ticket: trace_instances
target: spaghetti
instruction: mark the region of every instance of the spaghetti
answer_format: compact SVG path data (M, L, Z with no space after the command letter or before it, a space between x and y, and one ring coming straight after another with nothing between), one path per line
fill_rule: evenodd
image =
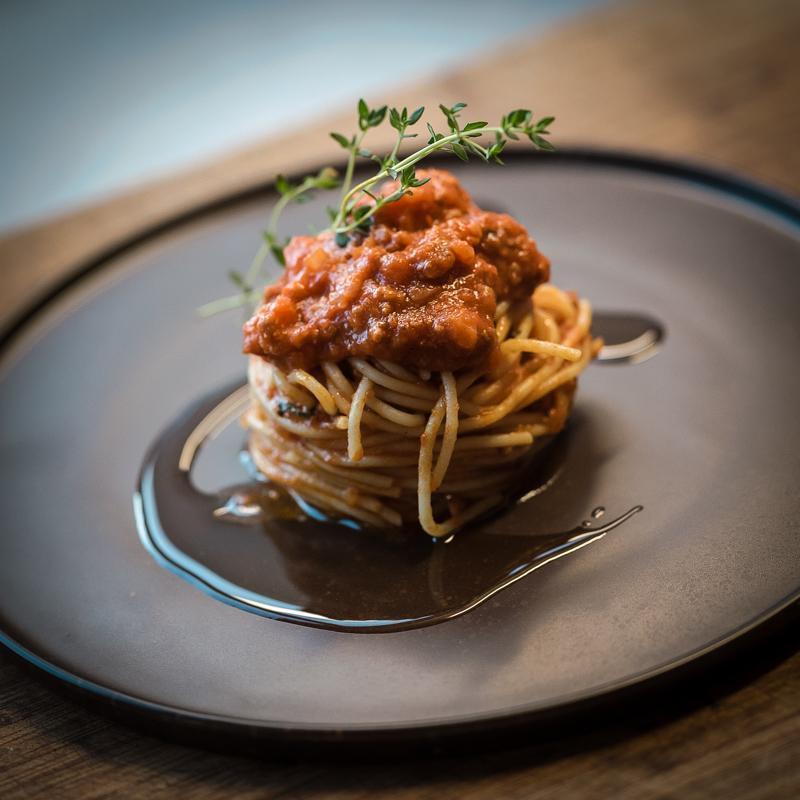
M252 460L265 477L333 516L353 518L372 526L402 526L418 522L431 537L447 537L463 525L504 502L520 468L540 438L560 432L568 418L578 376L597 353L602 343L591 335L590 303L543 281L550 267L526 236L522 242L510 217L479 211L470 200L442 201L442 192L463 191L452 176L440 172L433 196L423 190L393 205L396 218L379 220L386 229L340 264L331 263L328 250L315 249L310 236L277 290L266 289L265 304L245 328L252 402L244 417ZM452 291L445 304L435 305L454 286L460 289L477 275L492 291L489 307L478 290L460 295L468 311L463 317L453 312ZM413 287L397 278L406 267L385 257L385 252L410 254L411 265L429 270L423 282L415 272ZM404 287L404 306L386 305L386 275L378 270L389 261L393 280L389 288ZM351 335L357 323L380 333L384 319L392 320L394 337ZM353 312L369 291L381 291L381 301L364 317ZM369 277L379 288L372 290L363 275L354 278L363 260L378 258ZM390 234L404 245L375 253L375 245ZM432 242L432 232L450 248L437 247L423 252L420 245ZM307 294L310 268L324 287ZM301 329L323 303L327 316ZM410 348L407 325L416 325L417 349ZM426 204L433 210L422 220L407 221ZM440 273L432 258L453 262L445 273ZM506 240L492 241L487 232L506 231ZM417 286L423 286L426 306L412 303L422 295ZM486 325L482 314L488 306L493 312ZM356 286L344 302L338 296Z

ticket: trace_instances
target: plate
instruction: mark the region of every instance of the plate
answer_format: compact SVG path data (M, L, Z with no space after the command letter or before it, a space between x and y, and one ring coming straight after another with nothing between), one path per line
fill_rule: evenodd
M4 343L0 360L0 499L5 525L0 547L0 637L5 645L60 679L153 717L289 742L401 741L550 720L584 702L611 697L627 686L657 686L659 678L730 641L790 605L800 594L800 504L796 484L800 466L800 373L795 366L800 344L800 209L793 201L742 180L695 167L626 155L574 151L546 157L511 155L506 169L446 162L483 206L514 211L553 262L553 280L590 298L599 312L657 320L666 334L655 356L622 366L596 364L581 378L567 458L552 487L489 523L504 534L570 530L601 505L613 516L639 505L644 509L598 542L510 584L475 609L440 624L380 634L314 628L250 613L190 577L162 567L141 544L132 501L147 450L158 435L202 398L244 379L237 313L201 321L195 307L227 292L226 272L247 263L273 198L267 186L163 224L89 266L19 323ZM323 214L322 199L287 211L286 229L303 231Z

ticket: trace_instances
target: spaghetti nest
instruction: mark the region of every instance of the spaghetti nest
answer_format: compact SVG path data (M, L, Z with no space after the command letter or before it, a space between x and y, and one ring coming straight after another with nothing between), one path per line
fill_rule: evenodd
M543 284L521 302L498 302L494 322L499 351L490 368L439 372L416 371L373 357L323 362L311 369L283 370L263 357L250 356L249 375L252 403L243 420L250 432L249 449L254 462L265 477L325 512L380 527L418 523L431 537L446 537L471 520L504 503L521 465L538 439L560 432L567 420L578 376L600 349L601 341L591 337L591 304L552 285Z

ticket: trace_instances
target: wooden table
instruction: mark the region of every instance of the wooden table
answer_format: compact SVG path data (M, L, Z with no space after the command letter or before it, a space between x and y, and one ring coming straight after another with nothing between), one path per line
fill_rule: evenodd
M382 765L276 764L205 752L147 737L92 711L38 679L7 653L0 653L0 797L249 797L436 798L552 797L689 798L713 797L784 798L800 796L800 644L795 624L786 626L760 650L726 667L718 680L704 681L678 705L672 696L646 718L605 721L594 730L546 745L520 741L517 751L468 758ZM800 194L800 5L796 0L676 0L615 5L577 18L542 38L521 40L501 53L471 60L470 65L374 100L411 105L469 101L477 118L493 120L511 107L535 103L535 110L557 115L556 143L604 145L688 157L733 169ZM255 146L196 169L129 192L99 206L80 210L0 240L0 327L89 258L144 227L207 200L262 182L278 171L298 171L337 156L324 131L350 129L352 111L321 121L318 130Z

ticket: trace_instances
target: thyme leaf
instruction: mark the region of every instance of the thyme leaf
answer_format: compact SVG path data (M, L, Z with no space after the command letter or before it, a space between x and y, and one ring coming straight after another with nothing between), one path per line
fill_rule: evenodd
M282 417L288 414L301 418L309 418L315 414L315 407L309 407L298 404L280 398L276 402L276 408L278 415Z

